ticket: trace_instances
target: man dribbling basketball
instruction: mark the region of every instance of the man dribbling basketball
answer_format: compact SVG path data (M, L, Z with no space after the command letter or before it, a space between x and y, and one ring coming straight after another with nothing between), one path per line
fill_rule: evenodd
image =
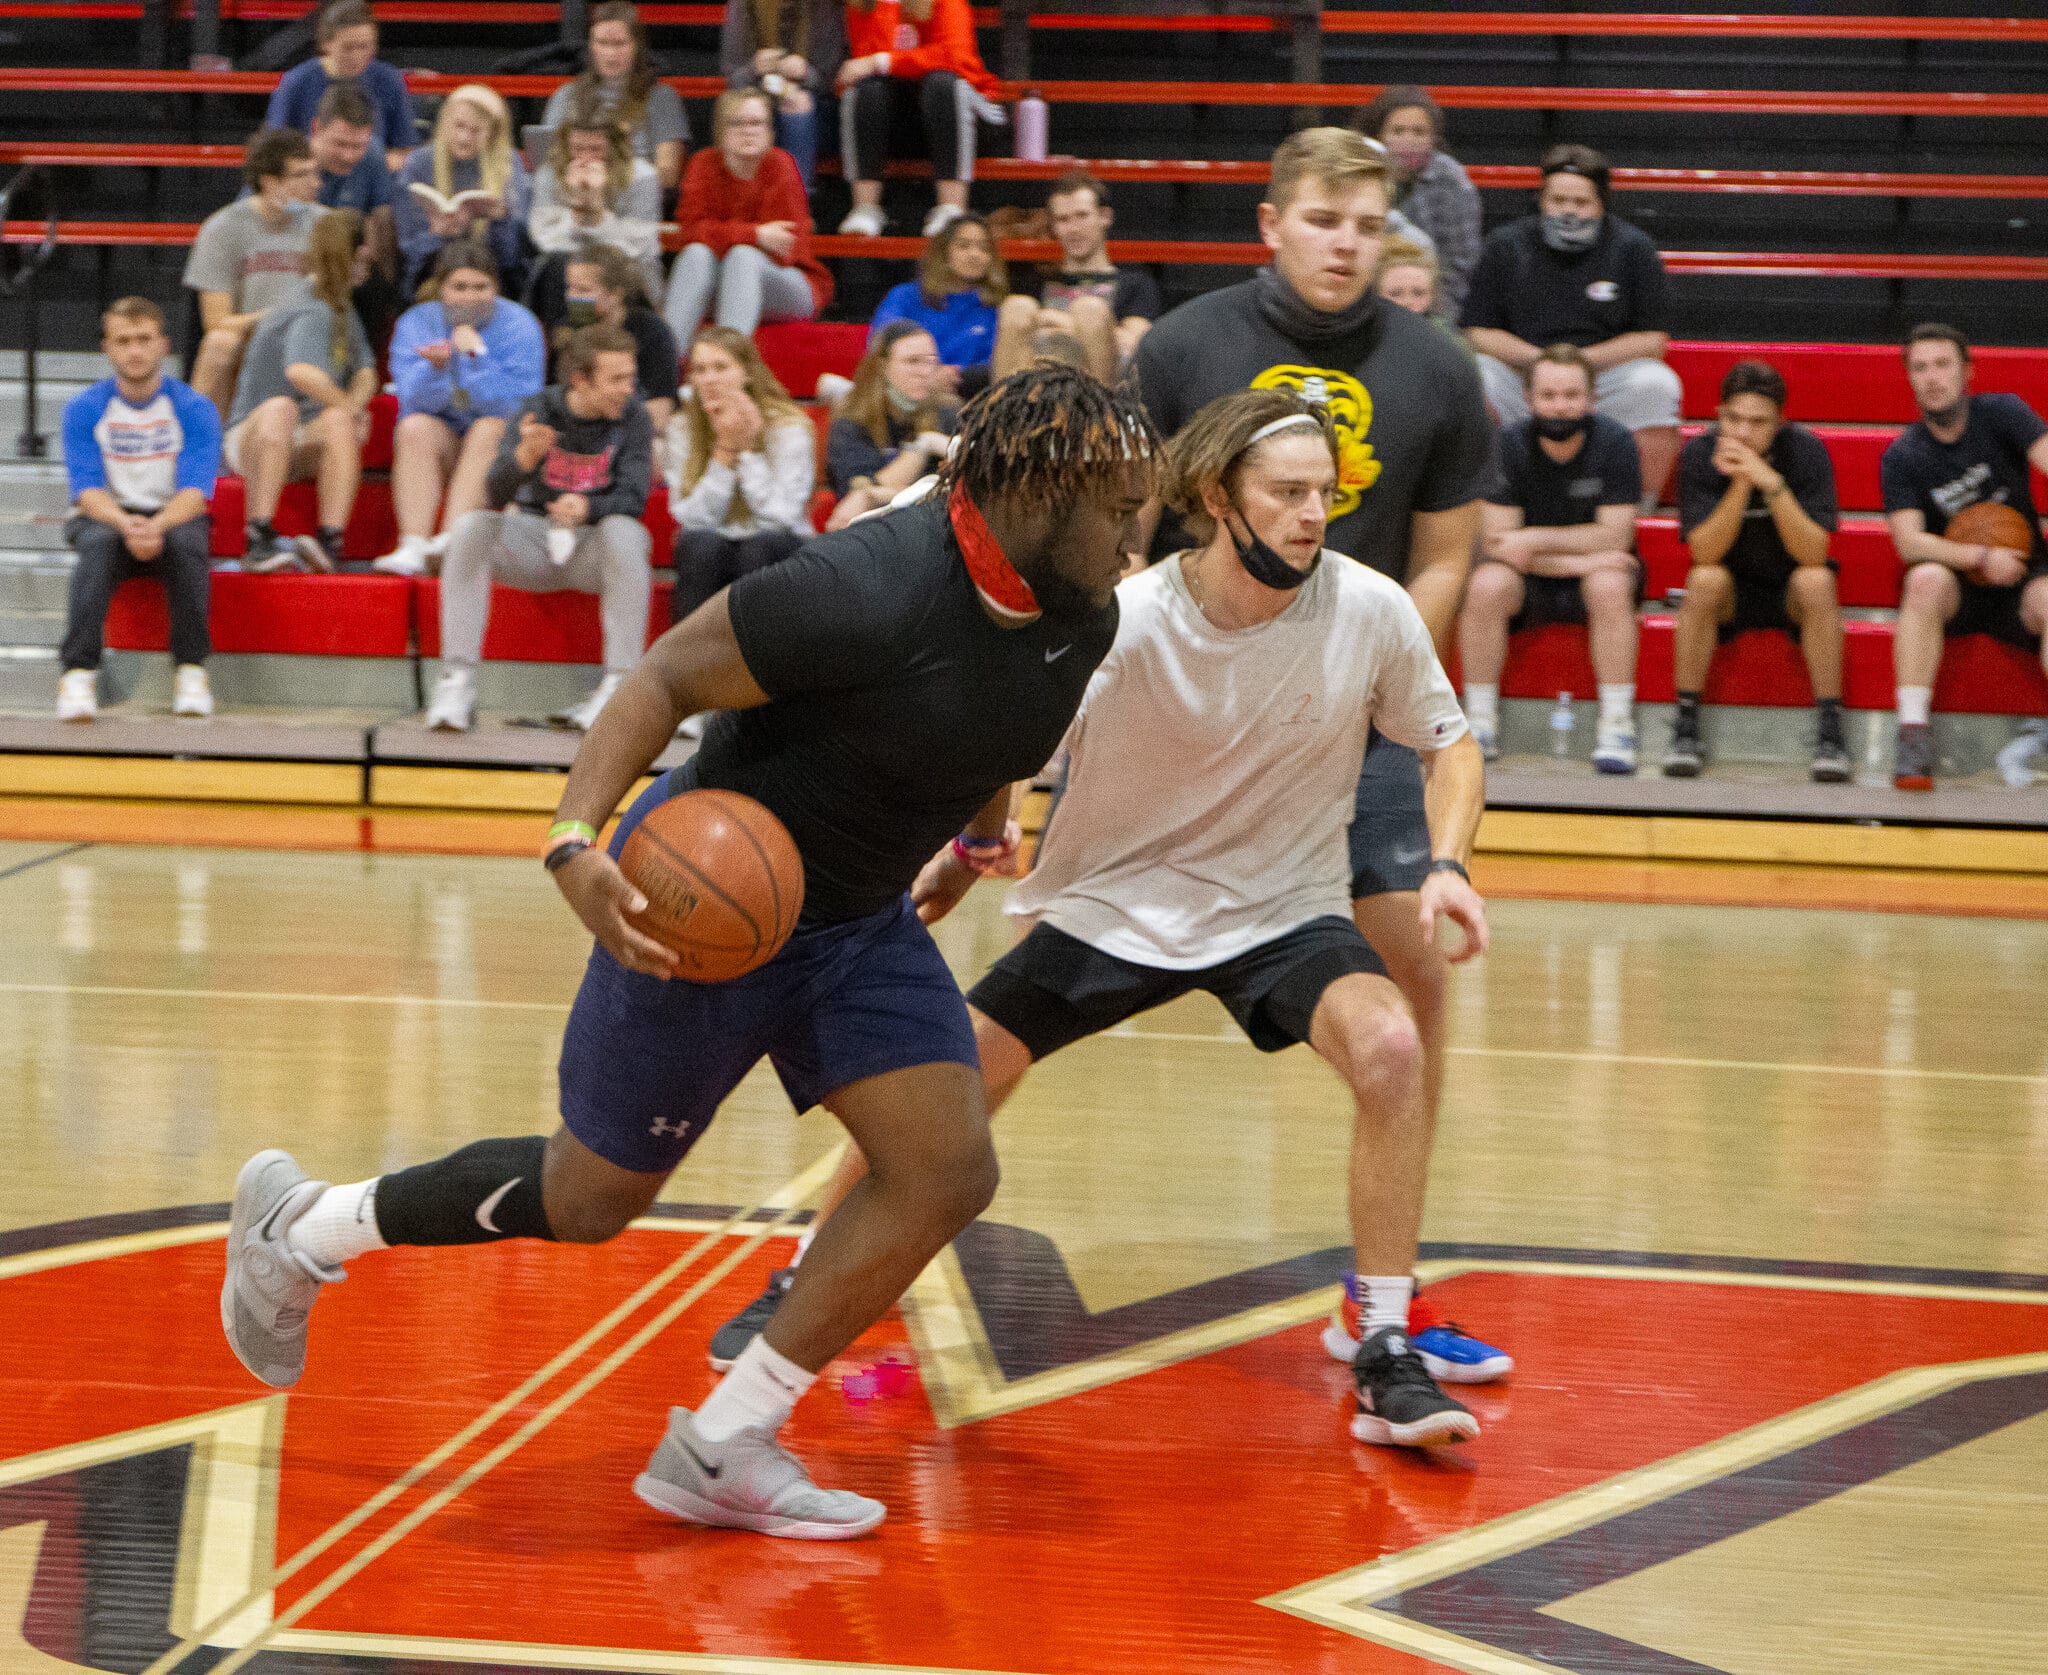
M766 1055L799 1110L823 1103L858 1142L870 1170L823 1227L775 1319L694 1413L679 1407L635 1492L687 1520L813 1540L862 1535L885 1516L879 1501L816 1487L775 1435L823 1366L885 1312L933 1256L991 1200L998 1174L965 1003L922 923L957 902L977 875L964 844L950 864L925 865L947 839L1000 840L1011 788L1050 758L1116 633L1115 586L1154 478L1155 436L1137 404L1067 367L1033 367L999 383L963 411L958 444L932 499L822 538L782 564L739 580L663 636L606 707L575 758L547 864L597 942L566 1030L560 1067L562 1125L552 1136L481 1140L433 1163L344 1187L312 1181L280 1150L253 1157L236 1181L221 1315L231 1346L253 1374L278 1387L295 1383L305 1364L306 1311L347 1259L391 1244L454 1245L517 1237L602 1242L644 1213L732 1088ZM645 904L612 859L649 808L696 785L751 795L781 820L803 855L806 895L798 930L774 960L726 985L671 982L676 955L626 922ZM689 715L716 709L698 756L641 795L605 852L595 833Z

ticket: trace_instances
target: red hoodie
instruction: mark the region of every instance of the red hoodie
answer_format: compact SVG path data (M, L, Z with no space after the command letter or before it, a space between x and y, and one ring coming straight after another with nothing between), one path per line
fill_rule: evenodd
M821 313L833 294L833 278L811 252L812 221L802 181L794 159L780 147L767 150L751 180L739 180L727 170L722 153L714 146L699 150L689 161L682 180L677 219L685 244L701 242L722 258L734 245L755 243L755 228L765 222L786 221L795 229L796 242L786 265L797 267L806 277Z
M969 0L935 0L929 19L921 23L903 16L900 0L876 0L870 12L849 5L846 15L849 58L884 52L891 54L890 76L916 80L935 70L951 70L984 95L993 96L998 83L979 58Z

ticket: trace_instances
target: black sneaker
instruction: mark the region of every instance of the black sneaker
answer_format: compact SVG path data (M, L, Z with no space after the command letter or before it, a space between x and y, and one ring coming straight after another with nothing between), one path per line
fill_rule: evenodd
M1468 1409L1443 1393L1401 1327L1384 1327L1364 1340L1352 1364L1359 1408L1351 1423L1352 1436L1366 1442L1408 1446L1429 1446L1476 1438L1481 1427Z
M1816 744L1811 764L1811 777L1814 782L1829 784L1845 783L1851 778L1851 764L1839 710L1825 710L1819 713Z
M711 1367L718 1372L726 1372L771 1320L793 1280L796 1269L790 1267L773 1271L765 1291L738 1314L719 1327L710 1340L709 1357Z
M1936 759L1930 724L1899 725L1897 733L1893 782L1896 789L1908 791L1932 791Z
M1693 778L1700 774L1703 763L1703 751L1697 712L1688 712L1681 710L1676 717L1671 742L1663 760L1663 772L1666 777Z

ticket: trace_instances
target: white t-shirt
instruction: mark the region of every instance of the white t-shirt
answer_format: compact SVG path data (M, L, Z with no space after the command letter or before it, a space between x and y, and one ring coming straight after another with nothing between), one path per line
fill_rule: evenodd
M1413 749L1441 749L1467 732L1464 717L1417 609L1397 583L1329 550L1280 616L1246 630L1220 631L1196 607L1175 558L1119 585L1120 624L1113 648L1092 679L1066 739L1068 778L1031 872L1009 895L1006 912L1051 925L1103 952L1142 965L1183 971L1217 965L1321 916L1350 917L1348 830L1370 727Z

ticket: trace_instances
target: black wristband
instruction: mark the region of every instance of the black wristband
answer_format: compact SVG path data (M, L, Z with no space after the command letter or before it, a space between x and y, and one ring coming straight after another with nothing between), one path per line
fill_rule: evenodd
M594 847L591 843L581 840L571 840L558 844L544 856L544 867L551 873L558 870L569 861Z
M1470 884L1470 876L1466 867L1455 858L1443 857L1434 860L1428 870L1432 874L1443 872L1453 872Z

